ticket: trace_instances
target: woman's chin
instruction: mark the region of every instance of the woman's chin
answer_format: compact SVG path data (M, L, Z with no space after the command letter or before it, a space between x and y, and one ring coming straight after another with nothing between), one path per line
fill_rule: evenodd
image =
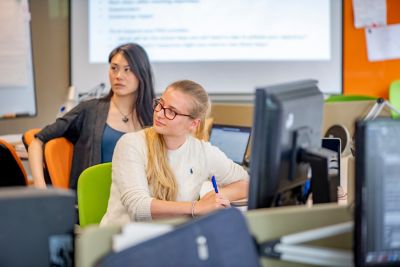
M133 96L136 94L134 93L136 92L127 90L124 88L114 88L113 90L114 94L118 96L118 97Z
M160 124L159 126L156 122L155 124L154 122L153 127L156 133L157 132L159 134L164 134L165 130L164 129Z

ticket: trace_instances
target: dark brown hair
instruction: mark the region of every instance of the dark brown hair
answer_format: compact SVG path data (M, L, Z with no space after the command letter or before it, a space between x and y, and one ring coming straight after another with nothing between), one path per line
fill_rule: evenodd
M117 54L121 53L127 61L132 71L139 81L139 87L137 91L137 95L136 102L134 106L139 122L142 127L152 125L153 121L153 115L152 102L155 97L153 77L152 71L150 63L148 56L146 52L140 45L133 43L127 43L119 46L112 50L109 56L108 62L111 63L112 58ZM106 98L110 100L113 95L113 91L111 89L110 92Z

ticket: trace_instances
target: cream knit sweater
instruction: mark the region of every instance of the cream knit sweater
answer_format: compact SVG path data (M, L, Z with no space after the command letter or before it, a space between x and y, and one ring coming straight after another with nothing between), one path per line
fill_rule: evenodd
M128 133L121 137L116 146L112 162L112 182L109 202L107 211L102 220L101 225L125 224L134 221L148 221L152 219L150 207L152 199L152 194L148 184L145 171L147 163L147 147L144 130L132 133ZM215 175L218 185L223 186L241 180L248 179L248 174L243 168L229 159L216 147L207 142L201 141L189 135L186 141L182 146L175 150L169 150L167 153L169 163L174 173L178 186L178 193L176 201L192 201L198 198L201 187L204 182L210 179L212 175Z

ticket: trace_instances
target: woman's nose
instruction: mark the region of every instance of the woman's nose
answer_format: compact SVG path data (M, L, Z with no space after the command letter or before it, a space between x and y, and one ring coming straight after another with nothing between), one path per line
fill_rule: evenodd
M159 118L165 118L165 115L163 111L165 110L161 109L160 111L155 111L156 117Z
M116 77L116 78L121 79L122 79L124 75L123 74L120 69L118 72L117 70Z

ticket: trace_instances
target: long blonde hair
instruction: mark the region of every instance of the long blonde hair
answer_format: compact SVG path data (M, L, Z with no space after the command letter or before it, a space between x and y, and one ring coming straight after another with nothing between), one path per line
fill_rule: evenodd
M148 162L146 170L149 185L152 191L153 197L162 200L176 200L178 188L174 174L168 162L166 145L162 135L157 133L153 128L147 128L145 131L146 140L148 149ZM204 132L205 119L210 109L210 104L208 95L202 86L195 82L188 80L181 80L168 85L167 90L175 90L191 96L193 104L189 114L193 118L200 119L200 124L196 132L200 135Z

